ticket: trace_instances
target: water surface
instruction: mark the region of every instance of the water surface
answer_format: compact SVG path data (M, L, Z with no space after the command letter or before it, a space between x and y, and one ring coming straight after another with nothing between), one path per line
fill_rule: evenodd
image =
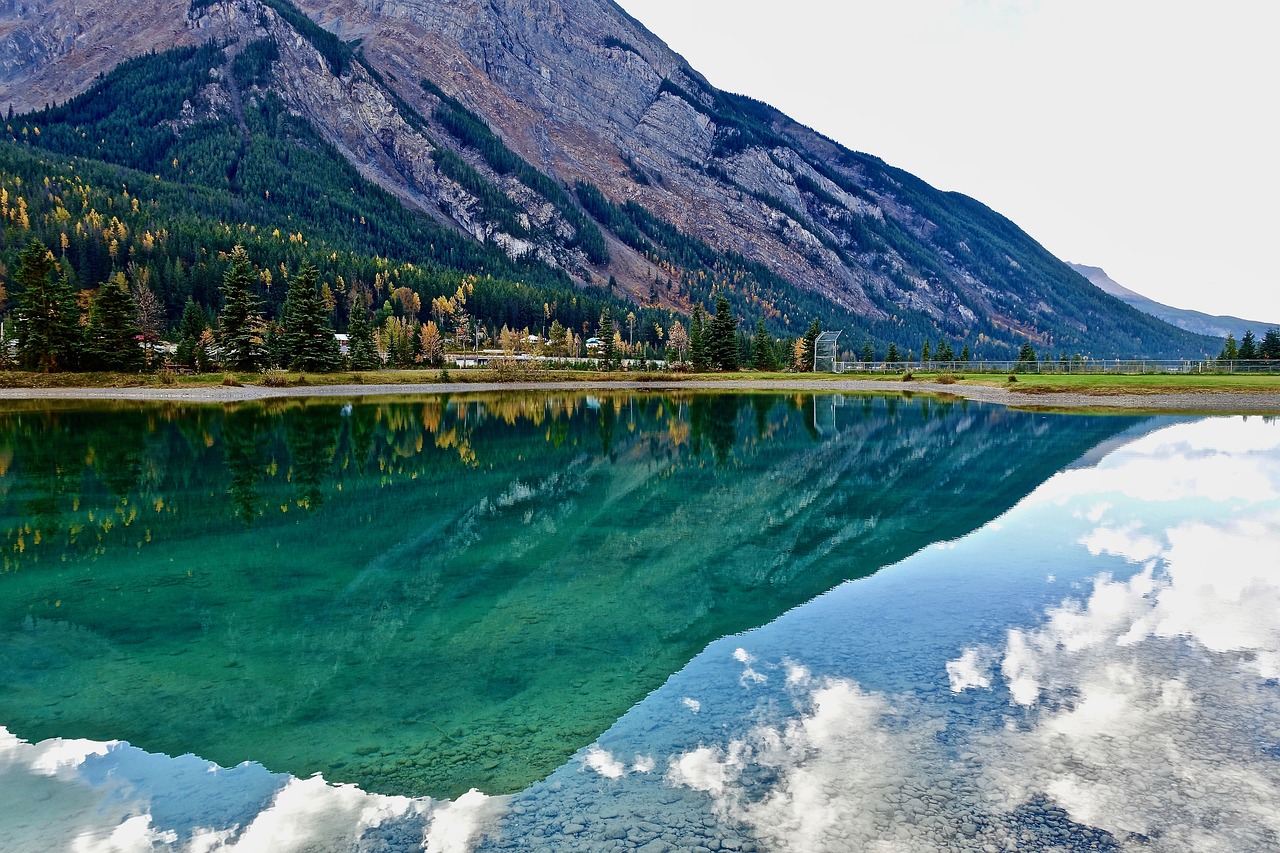
M10 534L0 652L0 815L4 849L595 850L720 848L752 850L1262 850L1280 845L1280 587L1273 556L1280 543L1280 427L1265 419L1084 418L878 398L694 397L518 398L222 410L82 410L9 414L3 483ZM145 425L131 448L118 424Z

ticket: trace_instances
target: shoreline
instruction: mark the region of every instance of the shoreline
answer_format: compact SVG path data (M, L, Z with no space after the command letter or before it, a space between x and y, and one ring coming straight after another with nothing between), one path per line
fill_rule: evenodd
M913 381L849 379L850 380L795 380L636 382L625 381L565 382L358 384L275 387L251 385L165 388L150 386L130 387L0 388L0 400L107 400L219 404L300 398L376 398L448 394L453 395L521 391L632 391L665 392L686 390L709 391L782 391L824 393L920 394L955 397L1017 409L1043 411L1190 413L1213 414L1280 414L1280 393L1229 393L1197 392L1142 394L1030 393L989 386Z

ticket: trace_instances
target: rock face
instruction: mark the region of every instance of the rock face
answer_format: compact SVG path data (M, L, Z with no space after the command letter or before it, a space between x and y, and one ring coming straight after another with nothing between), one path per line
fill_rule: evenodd
M91 0L0 0L0 108L20 113L44 107L46 103L62 102L86 89L97 75L108 72L125 59L153 50L160 51L194 42L185 20L189 0L138 0L126 3L110 3Z
M798 332L816 305L831 320L855 324L876 340L909 343L940 335L973 344L986 357L1009 357L1025 339L1044 347L1108 354L1188 354L1217 347L1167 327L1092 288L1009 221L967 197L943 193L869 155L854 153L759 102L718 91L662 41L608 0L296 0L311 20L356 49L356 60L337 70L281 14L286 0L122 4L93 0L51 0L0 5L0 99L21 112L87 89L95 74L144 49L219 39L275 38L282 54L274 72L283 98L366 176L403 200L515 255L531 255L589 284L615 278L624 295L685 311L716 288L733 290L740 306ZM789 301L795 322L776 307L776 294L706 263L691 265L674 251L663 256L598 216L606 249L583 253L588 224L570 195L580 181L595 186L612 205L636 204L740 269L757 264L806 297ZM440 125L438 114L451 100L470 110L542 176L499 169ZM505 196L503 217L476 184L481 180ZM457 156L443 169L441 146Z

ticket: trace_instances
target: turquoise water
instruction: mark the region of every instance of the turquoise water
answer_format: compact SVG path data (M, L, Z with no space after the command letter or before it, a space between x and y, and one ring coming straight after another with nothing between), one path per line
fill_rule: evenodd
M1043 416L982 406L884 398L652 395L609 398L578 396L297 404L280 408L12 411L0 417L7 561L0 589L0 839L6 849L530 849L1264 849L1276 846L1280 584L1273 571L1280 530L1280 428L1263 420Z

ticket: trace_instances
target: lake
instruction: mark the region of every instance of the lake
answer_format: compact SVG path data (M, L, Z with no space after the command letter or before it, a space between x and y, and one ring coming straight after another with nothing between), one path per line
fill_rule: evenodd
M1280 427L1265 419L1046 415L940 399L840 395L567 393L291 402L228 407L120 404L8 404L0 414L0 590L0 847L7 849L347 850L610 849L1261 849L1278 843L1280 583L1272 572L1280 522Z

